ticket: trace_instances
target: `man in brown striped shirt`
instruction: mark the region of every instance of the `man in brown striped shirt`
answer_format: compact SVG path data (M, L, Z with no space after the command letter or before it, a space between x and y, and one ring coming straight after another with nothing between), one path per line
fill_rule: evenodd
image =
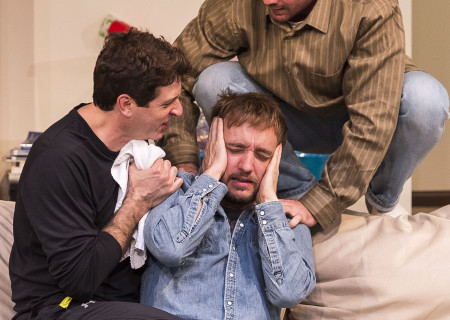
M384 213L392 210L396 205L404 183L412 174L419 163L441 138L445 120L449 118L447 92L437 80L416 68L405 55L405 43L401 12L396 0L206 0L195 18L174 42L184 53L193 66L195 76L183 79L182 103L185 111L181 118L175 118L161 143L171 161L181 170L197 172L199 163L195 132L199 111L193 100L201 107L208 121L211 107L217 99L217 94L226 88L239 92L256 91L271 92L277 100L286 118L289 129L289 142L283 150L278 189L285 211L293 217L292 224L301 222L309 226L319 223L324 229L345 209L365 194L367 206ZM325 166L321 179L316 183L314 177L300 163L293 150L305 152L331 154ZM228 61L237 56L237 61Z

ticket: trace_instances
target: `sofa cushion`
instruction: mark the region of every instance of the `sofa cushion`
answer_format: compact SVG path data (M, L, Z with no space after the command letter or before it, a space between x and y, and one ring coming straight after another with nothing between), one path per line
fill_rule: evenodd
M291 310L289 319L304 319L323 320L340 319L353 320L360 319L369 320L428 319L448 319L450 314L450 297L449 293L450 269L450 204L429 214L419 213L412 216L406 215L395 218L389 216L373 215L348 211L335 221L329 229L313 234L313 251L317 280L317 285L311 294L297 307Z
M11 300L11 288L8 267L10 251L13 243L13 238L12 227L14 208L15 203L13 202L0 200L0 319L11 319L14 314L13 309L13 303Z

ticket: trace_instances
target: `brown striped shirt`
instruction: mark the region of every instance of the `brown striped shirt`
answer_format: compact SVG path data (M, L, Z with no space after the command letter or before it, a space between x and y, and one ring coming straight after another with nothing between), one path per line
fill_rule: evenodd
M292 28L287 24L273 21L262 0L206 0L202 6L197 17L188 24L175 43L185 54L193 66L194 76L183 80L183 91L182 102L185 111L181 118L174 118L164 138L163 146L171 163L198 162L198 149L196 145L195 128L199 109L193 106L190 92L200 72L212 64L230 59L237 55L240 62L250 76L280 99L301 110L320 115L329 116L347 107L351 120L343 126L344 141L327 162L322 178L301 200L323 228L327 227L343 210L357 201L366 191L369 183L385 154L393 135L397 122L404 71L414 70L414 66L405 57L405 40L401 12L396 0L318 0L312 11L304 21Z

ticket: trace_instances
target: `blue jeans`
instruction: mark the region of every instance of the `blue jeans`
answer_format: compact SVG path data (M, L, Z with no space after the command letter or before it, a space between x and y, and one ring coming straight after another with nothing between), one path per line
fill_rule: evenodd
M449 117L449 97L444 87L434 78L425 72L414 71L405 73L397 127L387 153L370 183L366 195L366 201L380 211L390 211L397 203L404 184L427 154L441 139L444 129L444 123ZM294 150L310 153L328 154L334 152L342 142L342 125L350 119L347 111L343 111L332 117L325 118L305 113L279 100L279 105L284 115L289 129L288 134L288 142L283 149L278 187L278 197L286 199L298 199L314 185L316 179L301 162L295 154ZM208 123L210 122L211 109L217 99L217 95L227 88L235 92L267 92L267 90L250 77L238 62L222 62L209 67L202 72L193 89L194 96L198 104L202 109Z

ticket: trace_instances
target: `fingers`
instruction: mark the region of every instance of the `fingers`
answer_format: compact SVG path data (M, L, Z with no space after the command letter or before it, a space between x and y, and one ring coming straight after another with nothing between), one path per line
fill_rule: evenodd
M300 223L302 222L302 217L298 215L296 216L294 216L289 222L289 227L292 229Z
M183 183L183 179L179 177L176 177L174 183L175 190L174 191L178 190L182 185Z
M212 122L211 125L208 136L208 143L206 144L213 144L219 137L220 132L222 131L223 134L223 127L222 123L223 123L221 118L215 117Z
M218 117L215 117L217 127L216 132L216 139L220 141L223 141L223 119Z
M304 224L309 227L314 226L317 222L313 215L309 211L300 201L296 200L291 200L281 199L281 204L282 202L283 209L287 216L292 217L292 219L289 224L291 229L300 223Z
M279 168L279 165L281 160L282 148L282 144L280 143L277 147L274 154L274 157L276 161L275 166L277 168Z
M276 174L276 179L278 179L279 169L279 167L281 156L282 145L280 143L276 148L273 155L268 167L268 171L269 171L269 169L271 174Z
M177 169L175 166L172 166L170 170L170 175L171 179L173 176L173 192L180 188L183 183L183 179L179 177L177 177L178 170Z
M260 187L257 194L256 201L258 203L262 203L270 201L274 201L278 200L276 193L276 189L278 180L279 171L279 167L281 152L281 144L277 146L274 152L260 184Z
M215 117L212 122L210 131L204 154L203 162L202 166L203 168L203 172L219 180L226 168L227 162L227 158L225 144L223 136L223 119Z

